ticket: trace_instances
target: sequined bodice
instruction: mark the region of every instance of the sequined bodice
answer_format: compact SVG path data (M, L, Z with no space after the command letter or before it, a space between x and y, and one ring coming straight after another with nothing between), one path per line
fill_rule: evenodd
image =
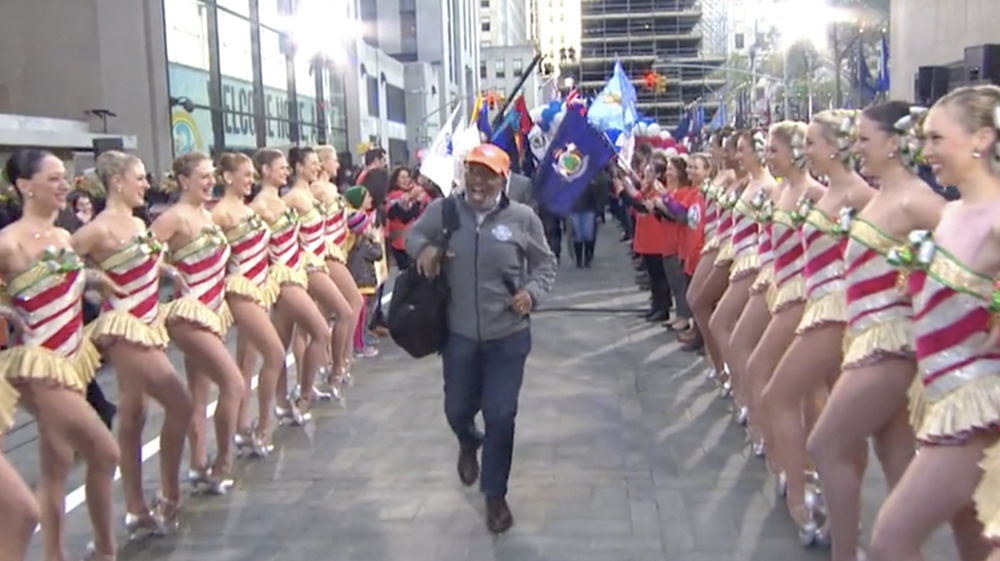
M325 218L318 203L301 213L299 219L300 224L298 237L303 250L320 257L324 256L326 252L325 237Z
M195 298L214 311L219 311L223 305L226 267L230 254L230 248L222 231L215 225L203 229L198 235L170 254L170 258L184 281L180 290L180 295Z
M268 244L268 256L271 264L294 268L298 267L301 261L301 248L298 237L299 223L296 213L291 209L286 209L273 223L267 224L270 230L270 238Z
M238 275L247 278L250 282L259 287L263 287L267 280L269 269L268 252L267 252L270 233L267 227L259 216L255 214L250 214L224 233L231 250L227 271L228 275Z
M706 240L711 238L716 234L719 220L719 204L717 200L717 187L713 184L706 182L705 187L702 191L705 201L704 234Z
M151 231L147 230L134 238L123 247L102 261L99 265L100 269L123 290L125 296L109 295L103 306L105 310L125 311L150 325L157 320L159 309L160 275L160 262L163 255L163 247Z
M773 213L772 242L775 256L774 260L775 278L776 285L780 287L790 280L802 273L804 265L804 249L801 238L799 225L790 212L778 209Z
M60 249L48 248L31 266L11 277L4 287L4 296L19 315L25 327L17 343L27 346L43 347L63 356L73 356L79 348L83 340L82 298L86 283L82 260L69 248Z
M818 209L812 209L806 214L802 229L805 255L804 272L807 297L812 301L832 292L845 291L844 272L844 252L848 239L838 231L837 222Z
M994 345L987 345L993 318L991 307L994 284L987 276L973 272L945 249L938 247L933 250L933 255L921 255L923 262L908 274L909 291L913 302L915 346L919 374L922 379L926 394L932 401L978 377L1000 373L1000 352Z
M906 294L898 284L899 272L886 258L887 253L900 242L886 234L868 222L856 218L850 226L849 239L845 252L845 281L847 286L848 332L861 333L881 323L912 319L912 309Z

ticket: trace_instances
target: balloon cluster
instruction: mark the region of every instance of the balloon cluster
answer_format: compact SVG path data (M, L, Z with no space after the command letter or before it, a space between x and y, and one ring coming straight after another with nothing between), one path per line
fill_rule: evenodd
M657 123L649 119L643 119L638 122L635 127L634 132L637 144L647 144L651 146L655 149L659 149L665 151L667 155L672 157L689 152L687 146L673 138L669 131L665 130Z

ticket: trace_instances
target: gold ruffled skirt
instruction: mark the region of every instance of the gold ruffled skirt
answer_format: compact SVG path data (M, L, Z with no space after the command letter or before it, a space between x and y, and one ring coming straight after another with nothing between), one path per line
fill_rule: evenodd
M731 283L746 279L752 276L756 276L760 269L759 262L759 256L755 252L734 260L729 279Z
M788 280L780 287L776 283L772 283L772 288L768 296L769 304L769 308L772 316L780 312L789 306L795 304L805 302L805 286L803 277L798 275Z
M838 289L813 300L808 300L803 311L803 315L796 330L796 334L801 334L813 329L833 324L846 324L847 320L846 293Z
M248 299L254 302L264 309L269 311L277 299L279 289L269 276L265 281L265 286L261 288L242 275L228 275L225 280L225 290L227 294L234 294Z
M327 242L327 249L325 257L328 260L342 263L346 263L346 253L342 247L331 240L332 241Z
M1000 545L1000 442L985 450L983 458L979 465L983 469L983 474L973 496L978 517L984 528L983 536L995 546Z
M191 323L203 328L223 338L227 330L232 324L232 317L224 301L219 311L214 311L194 297L186 296L170 302L165 305L162 313L165 323L176 319Z
M89 383L94 377L96 370L100 363L100 352L89 338L83 336L80 347L73 356L63 356L43 347L19 345L0 351L0 378L4 378L14 384L31 381L43 381L78 392L83 393Z
M274 285L279 293L281 287L287 284L296 285L304 289L308 288L308 275L303 267L300 266L293 268L283 265L271 265L269 269L269 283Z
M846 332L844 340L842 370L848 370L866 367L888 358L912 358L914 354L912 339L912 320L905 318L897 318L877 323L859 333Z
M123 340L142 347L151 348L166 349L169 341L169 337L165 328L161 306L161 314L152 325L148 324L126 311L118 310L103 311L96 320L85 328L85 334L99 347L109 345L116 340Z
M941 398L933 401L927 398L920 377L916 376L909 392L910 419L918 441L933 444L937 443L944 444L961 441L975 431L988 430L1000 423L1000 376L990 375L973 379Z
M714 263L716 267L728 267L732 264L734 257L734 251L731 240L727 239L719 242L719 249Z
M768 294L771 290L774 280L774 270L772 264L761 266L757 275L749 290L750 294L753 295Z
M0 377L0 436L13 426L15 413L19 395L16 389L4 378Z
M708 239L705 242L700 253L701 256L704 256L708 254L713 253L718 251L720 246L719 241L717 237L713 235Z
M302 257L302 266L307 273L308 274L318 272L328 273L327 265L324 258L309 252L303 252Z

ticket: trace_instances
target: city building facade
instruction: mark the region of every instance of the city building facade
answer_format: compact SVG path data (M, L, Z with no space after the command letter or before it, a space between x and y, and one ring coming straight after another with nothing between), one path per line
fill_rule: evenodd
M539 99L539 89L541 85L538 76L537 68L532 69L528 68L536 54L534 45L523 44L508 46L484 47L481 52L480 69L480 79L483 90L495 92L502 100L513 94L518 83L523 79L523 85L519 91L524 96L526 104L530 108L535 107Z
M1000 59L985 65L981 61L965 60L965 49L992 43L1000 43L996 31L1000 18L1000 3L995 0L893 0L890 4L890 98L915 101L919 98L940 97L938 90L933 96L919 96L917 90L917 77L920 67L946 67L946 87L933 89L948 89L974 81L1000 82Z
M527 14L528 0L478 0L480 7L480 45L484 48L527 44L530 39L529 27L530 20Z
M710 115L718 106L720 93L726 81L717 71L724 63L727 55L724 0L581 0L582 32L579 67L579 85L587 95L600 90L612 74L615 62L620 60L626 72L637 86L639 111L664 126L675 126L693 103L701 103ZM653 70L665 78L665 87L660 91L648 88L644 83L644 77Z
M561 69L565 70L574 67L581 49L581 0L534 0L537 31L537 44L547 63L552 65L552 74L559 74Z

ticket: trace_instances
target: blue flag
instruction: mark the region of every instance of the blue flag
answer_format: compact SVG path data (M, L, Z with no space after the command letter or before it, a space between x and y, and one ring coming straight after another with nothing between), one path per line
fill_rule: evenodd
M588 118L590 123L600 131L605 131L611 129L622 131L631 131L638 119L638 115L636 107L637 99L636 89L627 76L620 62L616 62L612 76L602 90L594 99L588 110Z
M586 115L577 111L567 111L543 159L538 165L533 178L534 197L541 207L560 217L568 216L579 197L587 190L591 181L615 154L615 148L608 142L606 134L589 125Z

